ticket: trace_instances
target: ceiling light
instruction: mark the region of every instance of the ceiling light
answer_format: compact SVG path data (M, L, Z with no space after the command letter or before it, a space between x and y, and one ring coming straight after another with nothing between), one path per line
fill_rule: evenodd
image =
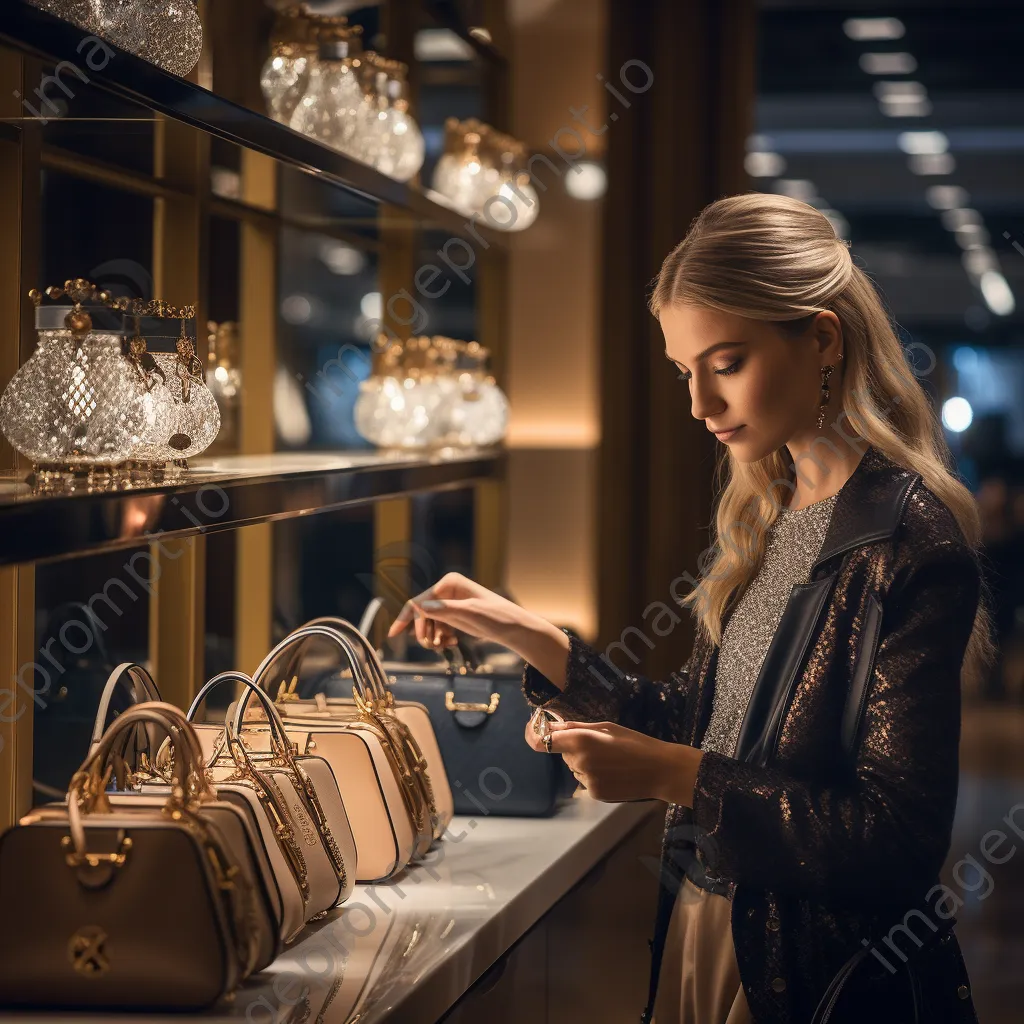
M779 179L775 184L776 191L784 195L809 203L817 196L816 187L813 182L805 179Z
M363 316L370 321L379 321L383 314L383 305L381 292L373 291L363 295L360 301L360 310Z
M856 17L844 20L843 29L846 35L853 40L860 41L890 40L902 38L905 33L905 25L896 17L878 17L872 18Z
M899 101L924 100L927 95L927 89L918 81L878 81L872 87L872 91L876 98L882 101Z
M603 166L595 161L587 160L577 162L574 173L567 175L565 182L565 187L568 194L576 199L589 201L596 200L605 194L607 187L607 175Z
M897 144L900 150L908 154L938 154L947 153L949 146L948 138L942 131L903 131L897 138Z
M993 250L985 245L963 251L961 258L962 265L970 277L979 279L984 272L991 270L999 270L998 260Z
M1007 316L1014 312L1015 306L1014 297L1009 285L1002 273L997 270L988 270L982 273L980 280L980 287L985 303L992 312L1000 316Z
M472 46L454 32L446 28L425 28L416 32L414 38L414 53L417 60L427 62L440 62L469 61L473 59L474 53Z
M362 252L353 247L334 239L324 239L319 246L318 253L321 260L333 274L348 276L357 274L365 267L366 259Z
M767 151L754 151L747 154L744 161L745 171L752 177L777 177L786 171L786 161L780 154Z
M917 69L917 62L913 55L907 52L868 52L860 55L859 64L862 70L869 74L911 74Z
M908 157L908 166L913 173L920 175L927 175L948 174L954 172L956 164L952 154L946 153L940 153L934 154L927 153L923 154L913 154Z
M896 99L886 99L880 101L880 110L883 115L889 117L923 117L931 115L933 108L929 99L902 98Z
M300 294L293 294L286 297L281 303L281 314L285 321L292 325L299 325L308 323L311 319L313 314L313 306L308 296Z
M978 211L968 208L956 208L943 211L940 218L943 225L948 231L955 231L968 225L983 226L983 221Z
M990 236L987 230L981 224L967 224L956 229L954 233L957 244L964 249L970 249L989 245Z
M957 396L947 399L942 406L941 418L945 427L952 432L962 432L969 427L973 419L973 412L970 404L965 398Z
M960 186L950 185L931 185L926 190L926 200L933 209L948 210L965 206L970 200L967 190Z

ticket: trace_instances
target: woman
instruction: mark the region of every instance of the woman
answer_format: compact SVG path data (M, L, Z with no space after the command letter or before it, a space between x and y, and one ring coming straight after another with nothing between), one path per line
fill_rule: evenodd
M973 999L951 923L960 901L937 880L949 847L957 794L961 677L976 678L993 654L978 558L979 516L971 494L955 477L940 427L870 282L820 211L790 198L754 193L725 198L707 207L661 267L650 303L664 333L667 357L688 389L693 412L723 443L729 479L717 502L713 556L685 601L697 620L697 639L688 663L664 682L623 673L579 638L458 575L447 576L402 609L391 634L413 622L420 643L450 645L454 628L502 642L525 658L524 691L531 702L562 714L545 745L527 729L528 743L561 754L595 799L612 801L654 797L667 802L660 899L652 945L651 998L642 1020L665 1024L805 1024L809 1021L976 1022Z

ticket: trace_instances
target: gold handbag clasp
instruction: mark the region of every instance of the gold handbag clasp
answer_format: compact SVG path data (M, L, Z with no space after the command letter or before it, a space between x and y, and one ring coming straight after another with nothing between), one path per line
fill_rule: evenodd
M489 715L494 713L499 705L500 695L496 692L491 693L489 704L480 703L458 702L454 699L455 695L453 691L446 691L445 706L449 712L463 711L476 712L483 712Z
M97 868L105 864L118 868L123 866L132 847L132 839L128 836L123 837L118 851L107 853L91 853L87 851L80 852L73 849L73 841L71 836L64 836L61 841L61 846L65 853L65 858L68 866L73 869L85 866L92 868Z

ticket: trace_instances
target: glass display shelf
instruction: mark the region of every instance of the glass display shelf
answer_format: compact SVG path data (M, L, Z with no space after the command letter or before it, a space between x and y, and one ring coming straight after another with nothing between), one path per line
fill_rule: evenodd
M470 219L430 199L416 187L399 182L268 117L230 101L107 43L114 54L100 71L89 71L89 81L126 99L204 131L210 135L266 155L334 185L398 209L425 225L503 252L508 248L508 239L501 231L491 230L479 216ZM28 5L24 0L5 0L0 18L0 42L53 63L66 61L75 66L84 59L79 49L84 37L80 28Z
M302 516L414 493L462 488L504 475L504 450L492 449L443 449L430 453L389 451L367 452L305 452L195 458L188 471L170 482L132 486L103 484L91 491L83 481L75 483L76 491L57 493L29 482L28 474L0 474L0 564L13 564L99 552L169 538L227 530L266 521Z

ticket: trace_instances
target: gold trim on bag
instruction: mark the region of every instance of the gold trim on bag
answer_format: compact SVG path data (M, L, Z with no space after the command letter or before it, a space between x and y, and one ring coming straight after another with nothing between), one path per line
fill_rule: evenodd
M454 691L446 691L445 706L449 712L464 711L485 713L489 715L494 713L499 706L500 694L496 692L491 693L489 704L466 702L456 702Z

